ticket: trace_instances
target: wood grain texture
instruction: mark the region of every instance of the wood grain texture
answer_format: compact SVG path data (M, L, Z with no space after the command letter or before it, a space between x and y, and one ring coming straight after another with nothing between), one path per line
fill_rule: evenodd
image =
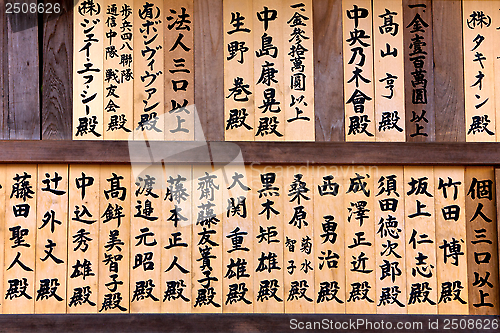
M195 103L202 130L195 127L195 140L215 140L222 141L224 138L224 119L223 72L223 38L222 1L218 0L198 0L194 2L194 31L195 57Z
M71 132L73 96L72 92L73 86L73 65L72 60L73 42L73 38L69 31L73 31L73 1L69 0L57 0L61 5L61 13L57 14L43 14L43 45L41 46L43 51L43 61L42 65L43 71L41 79L42 83L41 135L43 140L63 140L72 138ZM44 3L56 3L48 0Z
M5 10L1 10L0 13L0 82L0 138L4 139L8 139L9 135L7 126L8 112L8 50L7 26L7 22ZM6 0L0 0L0 8L5 8Z
M7 123L10 139L20 139L24 140L35 139L40 139L40 119L39 114L40 110L39 89L39 63L38 40L38 19L36 14L25 14L21 12L20 13L7 15L8 61L8 70L10 74L8 79L9 91L8 121ZM31 4L32 0L24 0L18 2Z
M439 0L433 0L432 4L433 16L434 78L434 92L436 97L434 101L436 113L436 141L441 142L465 142L465 113L463 77L463 62L456 59L463 59L463 53L462 40L463 36L462 29L462 6L461 1Z

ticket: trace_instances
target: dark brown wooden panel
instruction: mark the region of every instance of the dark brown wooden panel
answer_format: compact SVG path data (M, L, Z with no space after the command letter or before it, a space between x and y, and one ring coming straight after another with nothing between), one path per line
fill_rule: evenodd
M219 141L224 139L224 107L223 84L223 32L222 9L222 0L196 0L194 3L194 16L195 71L195 102L197 110L206 140L215 140ZM202 133L195 126L195 132L196 140L204 140Z
M56 140L71 139L72 135L71 129L72 123L72 92L73 84L72 80L73 40L73 0L58 0L55 2L51 0L45 0L45 3L57 3L61 4L61 13L57 14L43 14L43 61L42 84L43 88L42 95L41 123L42 131L42 139Z
M461 1L441 0L433 0L432 4L433 14L434 82L435 96L434 100L435 106L436 128L436 141L441 142L465 142L465 118L463 52L462 40L463 36L462 31L462 10Z
M8 55L7 50L8 46L7 31L7 22L5 10L5 0L0 0L0 139L8 139L7 121L8 117Z
M345 141L344 128L343 80L342 39L342 0L313 0L314 41L315 109L315 119L316 141Z
M38 21L37 14L25 13L21 12L17 14L7 14L8 61L9 83L9 103L8 126L10 139L21 139L25 140L34 139L40 139L40 115L39 82L39 60L38 37ZM30 3L34 0L21 0L17 3Z

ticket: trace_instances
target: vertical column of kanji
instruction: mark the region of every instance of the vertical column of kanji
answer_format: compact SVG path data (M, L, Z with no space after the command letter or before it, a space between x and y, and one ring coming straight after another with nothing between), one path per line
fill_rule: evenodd
M403 13L402 0L391 0L387 1L373 1L374 63L375 109L376 132L375 135L376 141L406 141L405 128L404 56L403 35Z
M193 226L193 244L196 244L192 251L192 312L203 313L211 313L222 312L223 297L222 292L222 215L223 211L222 204L222 186L223 188L222 174L219 170L214 172L211 165L198 165L193 167L193 211L196 215L196 222Z
M285 266L283 255L284 247L283 242L284 238L283 231L283 172L277 167L258 165L252 165L252 182L254 234L255 235L253 248L254 252L254 313L284 313L284 274Z
M4 271L5 250L7 246L5 242L5 235L9 232L5 230L6 207L5 202L6 198L6 194L8 190L6 184L6 165L0 165L0 216L4 218L0 224L0 286L3 286L4 280ZM0 313L3 313L4 296L0 297Z
M438 310L438 314L468 314L467 256L466 251L465 189L464 178L464 167L434 167L435 189L436 238L437 264Z
M255 140L260 141L280 141L284 140L285 127L284 94L284 66L285 52L283 49L283 29L286 21L284 16L282 2L279 1L271 3L265 0L253 0L253 24L254 38L253 49L255 50L254 67L254 99L255 121L254 126Z
M407 287L407 310L409 314L437 314L437 294L436 252L434 194L434 180L433 167L404 167L405 214L406 273Z
M410 142L435 141L435 133L434 92L433 86L434 80L434 64L432 34L432 4L431 0L403 0L404 48L405 74L406 140Z
M98 288L99 296L98 308L100 313L115 313L128 312L130 299L129 284L130 233L131 209L130 202L131 192L131 173L130 166L106 165L101 165L100 176L100 186L101 196L99 197L100 207L99 246L99 284Z
M195 117L196 117L194 105L194 29L193 0L165 0L163 18L165 21L164 25L165 33L164 45L165 65L165 101L164 105L165 119L165 139L173 141L190 141L194 140Z
M495 28L492 18L499 10L494 5L495 1L480 0L476 1L466 0L462 2L463 28L464 62L465 106L466 132L466 142L496 141L495 92L495 69L499 67L494 60Z
M284 269L285 309L285 313L314 313L314 300L315 296L314 275L313 229L314 223L313 200L313 192L310 188L313 184L313 175L307 166L287 165L284 169L284 192L288 195L283 195L284 205Z
M375 200L375 226L376 230L375 239L376 265L377 313L384 314L407 313L406 302L406 288L405 247L404 186L403 167L378 167L374 176Z
M368 167L363 166L359 166L359 172L355 171L354 167L346 169L344 177L344 189L346 189L344 197L344 211L346 218L345 229L346 298L346 313L376 313L376 275L375 236L373 180L373 175L367 173Z
M375 141L374 93L373 72L373 55L372 24L372 0L342 0L343 47L344 61L344 91L345 113L345 125L346 141Z
M223 217L223 289L224 299L223 312L244 313L253 313L254 278L253 273L254 263L253 237L254 233L253 226L253 217L251 189L252 183L250 167L242 165L226 165L224 169L223 207L227 207Z
M161 256L162 232L161 228L162 222L162 186L164 177L162 165L155 164L145 168L141 166L132 169L131 180L131 207L133 206L131 215L130 236L130 313L156 313L161 311Z
M32 164L28 165L6 165L6 180L4 185L9 196L6 200L5 229L4 239L5 243L4 271L4 291L3 314L11 314L34 313L35 289L35 270L36 224L37 212L36 201L37 165Z
M90 0L74 0L74 16L73 69L73 139L94 140L103 139L103 77L104 69L103 65L104 13L104 5L102 1Z
M254 130L255 107L254 102L254 36L252 32L254 16L253 7L253 1L225 0L223 4L224 36L224 87L225 101L224 105L225 113L225 140L230 141L253 141L255 137ZM278 52L275 47L271 52ZM266 47L273 47L270 43Z
M103 118L104 124L103 131L105 140L125 140L129 139L134 125L133 117L134 95L133 70L133 0L104 0L103 4L104 16L104 102L104 114Z
M467 256L469 301L469 315L499 315L499 291L497 238L495 202L494 169L490 167L466 167L465 171L466 207Z
M66 313L66 293L67 259L68 193L68 165L58 164L45 164L38 166L37 207L37 219L35 285L35 313Z
M313 178L314 200L313 204L314 218L314 250L316 262L314 275L316 296L315 301L315 313L345 313L345 299L346 291L345 280L344 229L344 198L343 177L336 166L316 166L314 170Z
M162 104L164 100L164 20L163 0L151 0L147 1L139 0L134 0L133 6L134 12L133 20L134 24L133 52L134 64L133 68L134 78L134 115L133 126L135 130L134 135L134 140L165 140L164 130L165 126L164 111Z
M285 131L285 141L315 141L314 87L313 32L313 16L312 0L284 0L282 9L284 18L283 42L284 72L284 88Z
M191 312L192 286L191 281L191 257L197 253L193 251L192 231L193 217L192 211L193 189L192 167L188 165L166 165L166 176L162 194L163 202L163 226L162 231L163 235L161 247L162 255L161 277L162 313L187 313Z
M100 165L71 164L69 168L69 208L68 235L68 251L67 262L68 266L67 295L67 313L96 313L98 300L98 278L99 256L99 222L100 218L99 199L99 192L100 184L99 179Z

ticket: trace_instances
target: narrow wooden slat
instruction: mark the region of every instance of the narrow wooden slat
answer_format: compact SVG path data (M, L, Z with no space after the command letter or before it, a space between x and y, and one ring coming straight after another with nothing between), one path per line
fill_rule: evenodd
M405 94L406 116L406 142L422 142L435 141L435 112L434 97L433 40L432 31L433 33L432 4L432 0L403 0L404 49L405 73Z
M73 83L73 65L72 61L73 39L71 35L68 31L73 31L73 0L61 0L57 2L44 2L46 6L57 3L60 4L61 13L57 14L53 12L49 14L44 13L43 20L43 58L42 92L41 131L41 138L47 140L68 140L72 138L71 132L72 120L73 95L72 91Z
M7 25L6 10L0 11L0 67L1 71L0 78L0 138L5 139L9 139L8 122L8 117L9 97L8 90L9 92L8 76L9 72L8 67L8 40ZM5 9L7 1L5 0L0 0L0 6Z
M462 39L463 35L462 24L462 1L454 0L432 0L433 22L434 83L436 119L436 141L441 142L465 142L465 114L464 93L463 62L458 60L463 58L463 54Z
M342 12L341 8L342 4L342 0L317 0L313 1L314 51L315 104L315 125L316 141L345 141L344 130L343 78L342 57Z

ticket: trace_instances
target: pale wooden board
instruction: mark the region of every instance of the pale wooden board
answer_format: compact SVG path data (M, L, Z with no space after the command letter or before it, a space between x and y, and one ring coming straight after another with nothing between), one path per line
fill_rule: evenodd
M314 279L315 268L314 247L314 235L313 231L314 223L313 198L313 178L312 171L306 165L288 165L283 167L284 173L283 181L284 183L283 199L284 251L284 268L285 308L285 313L314 313L315 286ZM301 212L306 214L304 219L295 220L296 209ZM291 247L286 244L287 236L290 242L296 241ZM292 268L292 263L295 268Z
M376 141L404 142L406 140L405 129L405 109L404 76L403 13L402 0L389 0L387 1L373 1L373 8L374 77L375 101ZM390 112L390 115L394 121L399 118L395 124L381 127L380 124L384 112ZM387 44L390 45L391 52L395 49L398 51L396 56L390 55L382 56L382 52L387 53ZM385 26L384 22L391 17L395 26ZM391 80L393 80L393 94L388 86ZM386 15L386 9L391 13L396 13L396 15ZM397 77L388 79L389 75ZM390 99L384 96L392 96Z
M104 81L104 102L103 104L104 140L127 140L133 138L132 131L134 127L133 111L134 103L134 79L127 80L122 77L128 69L133 73L134 52L133 35L134 15L133 0L103 0L103 6L104 14L103 16L105 33L103 38L104 42L103 52L104 62L104 78L106 78L106 71L110 70L117 75L119 81L115 80ZM110 39L106 37L106 33L112 34L113 31L117 36L112 38L110 44ZM112 96L113 94L108 88L116 86L114 94L119 97ZM130 24L130 28L121 28L125 21ZM120 60L128 55L132 56L132 60ZM113 46L117 52L115 56L112 49L106 49ZM126 14L126 10L130 10L130 14L125 20ZM129 33L132 34L132 40L128 40ZM116 25L112 24L114 18ZM114 102L118 107L113 107ZM140 77L134 78L140 81ZM112 8L116 8L116 13ZM113 125L116 123L120 125Z
M372 18L372 0L342 0L342 15L344 74L344 100L346 141L375 141L375 128L374 105L375 101L373 77L373 53ZM350 32L355 30L355 23L354 19L349 19L346 12L353 9L355 5L368 11L368 16L365 18L360 18L357 29L364 30L369 39L362 40L370 46L364 47L357 43L351 46L347 41L350 37ZM364 112L360 113L356 113L352 103L348 104L347 103L357 89L371 99L364 102ZM365 132L356 132L349 134L350 117L355 117L364 118L365 115L369 121ZM353 53L350 48L362 47L365 57L365 62L363 66L355 66L360 62L361 58L358 54L351 65L349 62ZM359 87L356 89L356 79L349 83L348 82L353 76L353 71L357 68L362 69L361 76L370 81L368 84L359 79ZM366 134L367 131L371 136Z
M343 207L345 190L343 186L343 177L337 166L322 166L314 166L312 189L314 193L314 237L313 248L315 255L314 277L315 281L315 313L345 313L345 274L344 235L345 215ZM337 224L333 235L330 228L333 228L332 222ZM339 185L335 195L335 183ZM333 257L335 253L339 258ZM328 288L332 291L327 292Z
M283 222L284 206L284 195L283 174L282 167L278 166L252 165L252 190L253 202L254 246L254 313L284 313L285 294L284 289L284 272L286 268L283 256L284 246ZM260 176L269 173L276 173L275 182L270 186L277 189L271 191L267 190L260 192L263 188L263 184ZM268 260L263 260L266 269L260 269L257 271L260 262L259 258L273 257L272 254L276 254L276 265L279 269L267 269L269 262ZM274 202L270 207L279 212L279 214L270 213L268 220L263 205L268 200ZM263 286L271 286L272 290L268 293L264 292L267 288L260 288ZM270 235L273 237L259 237L260 234L266 235Z
M495 28L493 32L493 58L494 78L494 82L495 92L497 92L500 88L500 46L499 44L500 30L496 29L500 23L500 10L498 10L500 7L500 1L496 0L492 0L491 2L493 6L493 13L491 16L492 24ZM497 115L500 116L500 97L495 93L495 109L496 109L495 116L495 121L496 129L495 133L497 133L500 128L500 123L496 121ZM496 141L500 140L497 135Z
M343 174L344 180L344 194L345 236L346 294L346 313L375 314L377 310L376 305L376 269L375 242L374 203L374 180L373 175L366 166L347 167ZM366 258L364 270L369 273L351 271L355 268L352 262L356 262L359 257ZM359 238L355 234L363 231L364 242L370 243L372 245L359 245L352 248L348 248ZM357 175L365 178L359 181L366 184L363 191L361 186L355 186L351 189L351 179L359 178ZM355 212L361 209L368 210L361 214L367 217L363 219L362 225ZM368 290L365 298L362 294L353 293L355 286L361 286L360 290ZM364 267L360 264L359 268L361 271ZM349 216L352 212L352 216L349 222ZM366 202L363 208L363 201Z
M253 141L255 137L255 112L254 97L256 92L254 88L254 61L255 55L254 40L257 41L254 36L253 28L256 14L253 9L253 1L223 0L224 37L224 130L226 141ZM241 101L235 100L234 95L230 97L232 91L228 90L234 88L235 78L242 78L244 84L248 84L247 90L252 94L248 95L243 93L235 98L242 99L247 96L248 101ZM228 121L230 118L231 110L240 110L232 113L240 112L240 115L244 115L244 108L247 115L244 123L246 126L241 122L228 126ZM241 58L241 53L238 51L236 56L231 59L229 48L235 42L244 43L243 48L248 48ZM238 16L237 12L244 17L240 30L249 29L249 32L243 31L231 32L236 28L231 23L232 15ZM262 32L258 39L257 48L261 45L260 39Z
M433 167L408 167L404 166L404 173L405 211L405 229L407 285L407 308L409 314L437 314L437 298L438 294L437 281L435 221L434 196L435 198ZM423 284L428 283L429 290L428 298L435 304L433 305L426 301L418 303L418 299L413 303L411 292L413 284ZM417 257L419 252L428 257L425 261L426 265L420 265L423 267L427 267L424 274L428 274L430 265L434 266L431 270L432 276L425 278L416 271L414 277L411 270L416 269ZM411 189L409 182L426 177L428 180L422 179L422 183L427 183L427 191L432 197L422 193L418 194L418 182L416 192L409 195L408 194ZM417 212L417 199L421 204L427 206L420 210L432 215L430 216L418 216L410 218L409 216ZM416 249L409 243L414 229L417 233L415 239L415 243ZM418 243L424 233L428 236L425 240L431 240L432 243ZM419 299L423 301L424 297Z
M254 57L254 98L255 120L254 133L256 141L285 141L285 109L284 88L285 84L284 77L284 70L285 50L283 50L283 31L286 21L283 15L283 2L278 2L270 3L264 0L253 0L253 24L254 50L257 52L261 47L264 33L272 37L272 44L278 48L278 52L275 59L269 55L263 55L260 57ZM275 99L279 103L280 112L276 112L267 111L263 113L264 108L258 108L263 105L264 91L269 88L275 88ZM274 64L273 68L278 71L275 76L276 83L273 82L268 86L262 83L258 83L262 72L262 66L267 61ZM264 22L259 21L257 14L264 11L264 7L267 7L269 11L276 10L277 16L275 20L269 22L267 31L264 28ZM269 117L269 123L277 124L276 130L281 136L269 131L263 136L258 132L260 120ZM278 106L274 105L272 111L278 111ZM274 117L276 117L276 122L274 122ZM273 14L268 13L269 17Z
M193 221L192 206L193 194L192 167L189 165L166 165L165 170L166 176L163 187L162 195L163 205L162 240L161 249L162 253L161 258L162 262L161 269L161 286L162 304L161 309L162 313L191 313L192 286L191 288L191 261L193 245L192 236L192 227ZM164 247L170 245L169 240L174 238L174 233L180 233L178 243L187 243L187 247L175 246L167 249ZM177 205L177 213L188 220L179 219L176 227L173 220L168 220L175 218L175 208ZM166 271L174 261L177 256L176 263L189 272L184 273L176 266L172 267L167 273ZM171 194L173 189L176 195L171 197L172 202L167 195L167 188ZM168 289L167 284L171 287L166 297L165 293ZM181 288L184 299L179 294ZM181 192L183 188L185 192Z
M313 7L312 0L307 0L299 2L291 0L284 0L282 10L284 18L283 38L284 74L284 89L285 97L284 101L285 113L285 141L315 141L314 87L314 77L313 36ZM297 43L297 38L300 38L300 45L305 48L302 62L303 70L291 70L294 66L293 62L294 56L288 55L291 51L291 47L296 47ZM294 74L304 74L305 83L304 87L294 88L291 83ZM294 30L298 27L303 31L301 34L309 39L293 36ZM304 5L303 7L294 8L290 7L300 3ZM303 113L297 114L296 108L299 108ZM297 15L305 16L308 20L301 18ZM303 96L303 100L299 102L300 97ZM300 118L292 121L289 119ZM293 17L297 17L297 23ZM300 119L304 117L309 119Z
M376 264L377 314L405 314L407 311L407 298L405 256L405 225L404 184L403 167L378 167L374 175L375 215L375 242ZM384 206L388 201L397 200L397 206L395 211L385 209ZM382 278L382 269L387 267L394 268L394 274ZM388 245L389 243L397 245L393 248L394 253L387 249L395 245ZM395 181L395 188L392 187Z
M134 131L134 140L165 140L164 130L165 126L164 111L162 104L164 101L164 31L163 27L165 18L165 12L162 0L154 0L148 1L138 0L134 0L133 6L134 10L134 52L133 56L134 62L134 119L133 123ZM153 10L152 18L141 19L139 13L143 11L146 3L153 4L152 12ZM148 126L143 130L138 128L141 117L141 115L148 114L148 119L152 119ZM149 34L144 30L141 34L142 26L147 20L155 22L153 26L149 27ZM146 46L157 51L151 59L147 60L152 54L147 53L143 58L141 51L146 50ZM145 78L144 83L140 78L148 75L147 72L151 75L156 75L155 81L151 83L151 77ZM153 88L157 89L149 99L147 90ZM154 120L153 113L156 113L157 118L155 126L156 130L153 127ZM159 105L148 111L145 110L152 107L157 103ZM149 65L153 59L152 70ZM151 39L157 34L157 36L152 42ZM147 105L143 102L147 100ZM157 30L156 33L153 28Z
M5 227L6 207L5 202L6 204L6 198L8 190L6 182L6 165L1 165L0 168L0 216L4 216L4 221L0 223L0 267L3 269L0 269L0 285L4 286L3 285L4 281L3 279L4 275L4 262L5 250L6 248L4 240L8 230L6 231ZM0 301L0 313L2 313L4 300L3 296Z
M195 130L194 120L196 116L194 105L194 11L193 0L166 0L164 3L164 13L163 17L164 23L164 61L165 69L164 73L165 79L165 101L164 105L165 119L165 140L176 141L187 141L194 140ZM187 111L171 112L172 108L172 100L174 100L182 106L184 100L187 100ZM174 91L172 80L187 80L188 86L183 90ZM170 52L180 34L184 35L180 41L190 50L186 51L180 46ZM179 15L190 15L184 19L191 22L173 25L176 20L180 20ZM175 66L174 59L182 59L186 61L180 62ZM170 72L176 70L184 70L185 68L190 72ZM177 130L178 128L188 130L188 132Z
M219 170L213 170L211 165L197 165L193 167L193 216L196 217L196 222L193 217L193 228L192 234L193 236L192 263L192 295L191 300L192 308L192 312L199 313L221 313L223 301L222 288L222 279L223 275L222 262L222 237L222 215L224 210L222 203L222 189L223 185L222 174ZM206 277L202 272L207 270L208 268L201 269L202 265L201 256L200 249L206 249L207 245L210 249L210 255L216 257L209 260L212 268L210 277L215 277L218 281L210 281L209 288L213 288L213 302L208 304L197 304L198 295L198 291L204 289L202 284L207 285L203 280L201 284L199 280ZM211 223L210 227L201 221L204 225L197 223L201 213L205 216L206 210L200 207L210 203L214 204L211 208L217 220L216 224ZM198 234L204 231L204 226L208 232L215 231L215 233L210 235L209 240L215 243L213 246L208 243L198 244L203 236ZM208 173L214 184L200 187L200 183L205 184L204 180ZM205 197L201 194L204 188L210 189ZM206 294L209 295L212 289L208 289Z
M496 133L495 100L495 87L494 64L494 50L495 30L498 24L493 22L489 27L483 26L484 27L477 26L473 29L469 28L467 22L474 11L482 11L492 19L498 10L494 5L495 1L482 0L478 1L465 0L462 2L463 28L464 58L465 104L466 136L466 142L477 142L496 141L496 134L490 135L485 131L469 134L473 116L482 116L487 115L490 122L486 128L493 133ZM474 87L470 87L476 82L480 70L484 75L482 82L482 90L479 89L479 84ZM474 40L478 34L484 37L484 41L474 51L470 51L476 46ZM484 68L481 67L478 61L474 61L478 52L483 54L486 59L482 61ZM478 109L475 106L487 99L489 97L489 101ZM479 100L474 96L479 95Z
M104 15L105 10L103 1L94 1L98 10L98 14L94 11L91 15L82 9L80 14L80 8L82 1L74 0L73 51L73 140L103 140L103 89L104 69L103 65ZM95 127L94 131L97 135L89 131L77 136L79 123L79 118L95 117ZM87 34L92 34L93 39L98 39L90 47L89 57L87 57L85 49L79 52L87 44L84 30L93 26L95 27ZM91 69L99 69L99 72L86 72L78 75L78 71L87 69L84 65L89 62L92 63ZM85 105L82 100L89 98L95 94L95 98ZM93 75L93 82L85 83L89 80L83 76ZM86 105L89 106L90 111L87 116ZM88 23L83 21L88 19Z
M4 294L7 294L10 285L9 281L16 280L20 280L23 282L17 286L22 287L26 286L25 292L29 297L24 296L20 293L13 294L14 298L4 296L3 307L3 313L8 314L30 314L34 313L35 291L35 265L36 211L37 166L33 164L29 165L16 164L6 166L6 201L5 232L4 236L5 244L4 273ZM25 172L32 177L26 179L29 183L30 189L35 193L29 194L32 198L27 198L24 202L21 196L19 199L15 193L13 193L13 186L17 182L13 179L16 175L23 176ZM22 239L24 240L23 244L29 244L29 247L22 246L12 247L15 246L14 240L11 240L13 231L8 229L20 226L19 232L26 233L22 229L27 229L27 233ZM29 214L26 218L22 217L15 217L13 211L13 207L19 204L28 204L30 208ZM8 269L15 259L18 253L20 253L19 260L32 271L25 271L17 264Z
M468 314L467 259L465 201L465 192L464 167L434 167L435 189L436 236L437 266L438 306L438 314ZM460 247L460 254L455 262L452 256L445 259L444 239L449 244L455 238ZM446 219L443 212L443 208L450 205L458 205L460 209L458 220ZM451 283L452 286L457 285L456 289L460 291L459 297L464 301L459 301L456 297L446 298L447 294L442 292L443 287L443 283ZM455 186L445 186L450 183L448 177L452 179L452 182L461 182L457 185L457 194L455 200ZM441 180L443 185L441 189L439 187ZM444 191L446 191L447 198L444 197ZM456 281L459 281L462 290ZM449 247L446 253L449 254Z
M498 269L494 266L498 262L497 241L497 229L495 224L496 218L495 200L494 171L493 167L466 167L465 172L465 187L466 195L465 202L467 237L467 252L469 299L469 314L474 315L497 315L500 313L499 309L498 278ZM487 187L483 188L482 196L480 199L477 194L477 183L472 187L474 177L478 182L490 180L493 182L491 192L486 191ZM491 257L488 263L478 263L474 260L477 252L479 261L486 257L480 253L491 253ZM480 215L475 218L473 218L480 203L483 205L481 212L493 222L488 222ZM473 306L481 303L481 294L483 295L485 303L491 303L494 307L484 306ZM485 279L489 272L487 280L491 285L486 284L483 280ZM477 241L491 241L491 244L484 242L477 243ZM491 193L491 200L489 200L487 193ZM477 282L475 273L477 273Z
M98 295L99 239L99 223L101 214L99 209L100 169L99 165L73 164L69 166L69 209L68 232L68 250L67 261L68 265L67 284L67 313L97 313ZM88 247L83 243L79 246L78 239L82 237L90 238L92 240L87 240ZM83 269L81 266L91 266L92 272L81 274ZM80 290L84 296L89 292L91 293L86 302L86 297L79 298ZM84 214L80 217L84 210L83 206L85 206L91 216ZM77 219L75 211L79 209L78 217ZM78 218L87 222L76 221ZM85 192L84 198L82 192L83 188ZM77 268L78 270L75 275L74 273Z
M251 190L252 182L250 166L229 164L223 167L223 206L224 210L223 221L223 294L223 313L253 313L254 277L254 256L253 241L254 239L252 194ZM245 276L238 276L237 267L230 263L237 264L243 262L247 262L241 266L246 268ZM236 237L243 237L243 241L239 246L233 247L233 238L236 242ZM238 297L232 297L237 292ZM229 236L235 234L240 236ZM243 250L245 247L249 251ZM242 185L238 184L237 179ZM243 232L247 234L239 234Z
M36 284L35 313L66 313L66 294L67 260L68 248L67 244L68 210L68 164L40 164L38 168L37 203L37 222L35 278ZM50 280L43 283L50 287L53 292L42 292L42 280ZM47 257L51 250L46 246L53 243L52 254L55 258ZM49 188L55 191L64 191L57 194L43 189Z
M131 203L132 192L131 183L131 171L129 166L123 165L101 165L100 176L100 189L99 204L100 208L99 243L99 284L98 311L101 313L127 313L129 309L130 296L129 291L129 273L130 239ZM126 194L123 201L120 195L113 197L111 192L105 192L111 190L111 184L107 179L114 179L113 172L118 177L124 177L118 181L120 186L126 189ZM117 216L116 211L117 206L123 208L120 227L116 218L104 223L106 216L103 217L110 203L113 208L113 216ZM117 238L121 240L124 244L118 246L122 249L120 251L116 246L105 248L106 244L110 241L110 232L118 230ZM112 281L111 275L118 274L116 281L120 281L124 284L117 285L115 291L110 291L106 284ZM104 300L108 298L106 295L112 295L112 299L117 300L121 297L119 304L113 303L112 307L103 307ZM105 264L112 258L114 262L118 262L118 268L117 272L110 272L111 263ZM104 263L105 255L112 256ZM121 260L115 260L117 255L121 256ZM105 193L110 193L107 199ZM113 289L113 285L109 286Z
M130 236L130 313L160 313L161 305L161 256L162 232L161 228L162 222L162 189L164 177L162 165L133 165L131 176L131 213ZM146 290L151 289L150 293L139 292L142 286L147 286Z

